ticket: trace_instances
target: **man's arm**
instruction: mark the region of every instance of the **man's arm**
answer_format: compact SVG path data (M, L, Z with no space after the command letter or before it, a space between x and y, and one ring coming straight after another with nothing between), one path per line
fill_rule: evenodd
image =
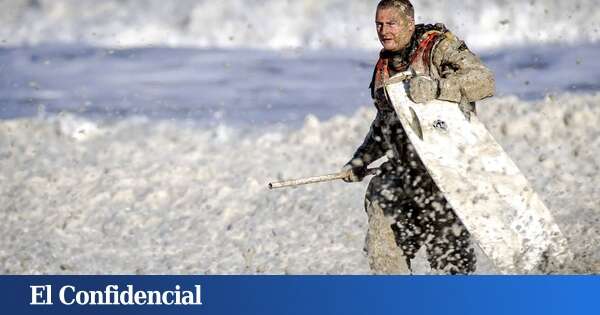
M462 41L455 37L452 33L448 32L445 36L436 46L433 52L433 65L437 67L438 72L440 76L439 87L439 99L459 103L477 101L493 95L495 91L495 81L494 74L483 64L479 58L470 51Z
M381 129L382 118L379 112L378 112L363 142L355 152L351 160L344 166L343 170L352 170L352 176L345 181L349 182L356 181L361 181L366 174L367 166L378 159L385 155L387 150L385 148L383 136Z
M353 157L353 161L355 159L363 160L362 161L365 167L385 155L386 151L383 142L384 141L382 132L381 127L382 120L381 116L378 111L377 115L372 123L369 131L363 142L356 151Z

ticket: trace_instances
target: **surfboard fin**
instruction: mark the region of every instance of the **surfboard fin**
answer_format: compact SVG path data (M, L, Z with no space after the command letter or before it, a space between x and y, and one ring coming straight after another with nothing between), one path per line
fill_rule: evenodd
M411 107L409 107L409 109L411 113L412 118L410 124L411 127L417 136L423 141L423 133L422 128L417 115L413 108Z

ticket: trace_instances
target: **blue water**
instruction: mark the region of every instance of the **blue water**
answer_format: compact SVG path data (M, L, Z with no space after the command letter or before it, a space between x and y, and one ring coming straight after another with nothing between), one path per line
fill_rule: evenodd
M342 50L292 51L235 50L218 50L175 48L145 48L118 50L73 45L54 45L31 47L0 48L0 119L56 114L66 112L99 119L117 119L135 116L144 116L153 119L188 119L208 124L222 123L262 125L276 124L297 125L309 112L324 120L338 114L350 114L359 107L370 105L369 83L377 56L377 51ZM525 99L542 98L549 94L568 92L591 92L600 90L600 61L596 57L600 44L584 44L575 46L539 46L511 48L481 53L482 59L497 75L497 95L513 95Z

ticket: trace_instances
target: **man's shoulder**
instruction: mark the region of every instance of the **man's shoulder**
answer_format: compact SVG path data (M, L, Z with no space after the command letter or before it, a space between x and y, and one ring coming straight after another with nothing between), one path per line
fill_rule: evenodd
M415 25L415 32L416 38L421 38L429 34L444 34L448 32L450 32L449 31L443 23L438 23L434 24L419 24Z
M415 32L417 40L421 41L428 38L433 37L435 42L436 42L435 47L437 49L439 45L440 50L454 49L463 50L468 49L467 45L452 32L442 23L438 23L434 24L419 24L415 26Z

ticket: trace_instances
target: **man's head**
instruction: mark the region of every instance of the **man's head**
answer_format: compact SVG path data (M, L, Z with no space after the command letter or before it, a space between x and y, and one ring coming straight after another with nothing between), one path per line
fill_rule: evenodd
M414 10L412 5L409 0L381 0L377 6L376 17L376 24L378 37L385 50L392 52L399 51L407 47L413 34L415 29L414 14Z

